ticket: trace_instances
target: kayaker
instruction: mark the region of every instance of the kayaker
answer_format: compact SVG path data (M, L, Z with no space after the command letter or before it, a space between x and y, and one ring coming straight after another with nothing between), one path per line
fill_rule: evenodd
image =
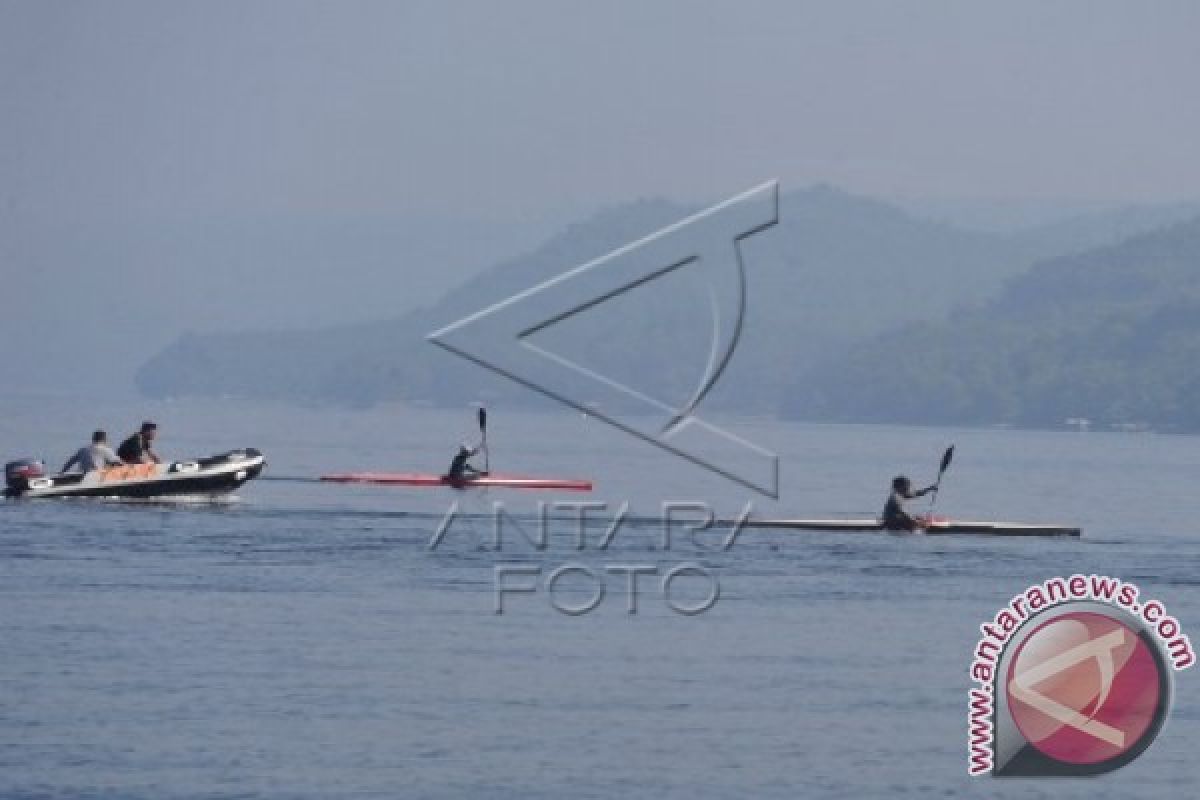
M130 436L122 442L117 451L118 456L127 463L132 464L150 463L159 464L161 460L151 447L156 436L157 424L150 421L145 421L138 432Z
M885 505L882 516L882 522L885 529L900 531L913 531L922 527L921 520L907 512L904 507L905 501L926 495L935 490L936 486L932 485L918 491L912 491L912 483L905 475L895 477L892 483L892 490Z
M80 448L66 463L59 472L65 473L70 472L73 467L78 466L83 473L91 472L105 466L117 466L125 463L108 445L106 431L98 430L93 433L90 445Z
M478 448L473 448L462 442L452 461L449 470L443 477L450 482L461 482L468 478L475 477L485 474L471 465L468 459L478 452Z

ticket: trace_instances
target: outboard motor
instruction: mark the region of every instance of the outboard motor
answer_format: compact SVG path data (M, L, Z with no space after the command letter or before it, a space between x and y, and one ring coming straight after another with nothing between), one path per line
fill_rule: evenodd
M32 459L22 459L16 461L8 462L5 466L5 478L7 488L13 491L22 491L27 488L28 480L45 476L45 470L43 462Z

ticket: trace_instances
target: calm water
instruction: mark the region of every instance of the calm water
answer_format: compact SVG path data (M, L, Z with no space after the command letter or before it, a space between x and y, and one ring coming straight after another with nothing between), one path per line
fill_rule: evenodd
M955 516L1079 524L1086 530L1080 542L747 532L729 553L698 551L683 540L664 552L653 525L624 528L608 551L573 549L571 524L555 523L548 550L538 553L512 534L501 554L476 544L472 535L491 533L481 518L455 525L435 553L425 546L440 515L457 496L463 511L480 514L498 500L530 528L535 495L359 488L277 480L253 482L228 506L169 507L72 502L0 505L0 795L7 798L780 797L1182 797L1196 794L1200 677L1178 674L1175 707L1166 731L1140 760L1111 776L1086 781L1008 782L965 777L965 673L979 624L1022 587L1057 574L1098 571L1137 581L1200 639L1199 440L1188 437L808 426L742 422L735 431L782 454L784 491L779 507L755 501L758 511L810 515L876 511L895 472L930 479L943 447L955 442L959 454L945 482L938 509ZM97 423L120 433L150 415L162 424L161 452L183 458L249 444L267 451L275 479L349 468L443 469L455 442L471 431L470 411L306 411L225 404L90 407L9 397L0 422L3 453L63 459ZM664 500L705 502L733 512L751 498L746 491L576 415L516 415L492 410L492 466L518 472L594 478L596 498L653 517ZM699 560L719 578L723 596L710 612L689 618L669 612L652 580L631 617L617 580L597 611L575 618L553 611L544 592L510 596L506 615L493 614L495 564L647 564L664 568ZM561 599L576 603L583 587L567 581ZM696 584L680 583L680 600L689 600Z

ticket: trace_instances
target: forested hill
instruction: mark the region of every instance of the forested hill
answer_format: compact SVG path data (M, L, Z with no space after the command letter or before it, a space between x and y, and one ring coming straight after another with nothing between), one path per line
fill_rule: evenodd
M785 402L785 413L793 418L869 422L982 424L1001 423L1031 426L1060 426L1068 419L1087 419L1098 425L1149 425L1162 430L1200 430L1200 218L1114 245L1047 261L1009 283L997 297L981 306L956 311L944 322L906 324L852 346L849 352L802 373Z
M1095 244L1106 232L1079 228L1006 234L967 231L915 217L892 205L821 186L781 195L780 224L745 241L746 317L739 348L705 407L751 413L777 413L798 376L858 341L914 319L941 319L954 306L983 300L1039 259ZM396 319L332 329L278 332L199 333L183 337L147 363L138 374L139 388L152 396L236 396L361 405L393 400L458 406L477 399L518 404L539 400L535 394L451 355L424 340L430 332L685 217L695 209L663 201L643 201L612 209L568 228L531 253L500 261L432 306ZM542 343L580 364L666 402L683 402L699 383L712 338L710 303L698 275L681 269L544 331ZM437 270L437 264L404 263L404 253L397 253L397 270ZM589 386L581 381L577 396L586 397Z

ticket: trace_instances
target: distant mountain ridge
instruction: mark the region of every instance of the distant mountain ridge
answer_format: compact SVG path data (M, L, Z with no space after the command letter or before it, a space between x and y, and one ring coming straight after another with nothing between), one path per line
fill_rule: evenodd
M779 225L745 241L743 251L747 267L747 313L740 348L704 407L750 413L794 412L795 378L855 344L896 326L920 320L940 320L954 307L982 302L1037 260L1086 247L1088 236L1074 229L1058 235L1046 230L1009 234L982 233L922 219L886 203L819 186L782 194ZM311 331L185 335L145 364L138 374L139 389L155 397L180 395L268 397L298 402L367 405L383 401L457 405L477 399L517 404L542 403L532 392L431 346L424 338L429 332L677 221L697 209L662 200L645 200L601 212L586 222L574 224L527 255L504 260L444 296L438 303L392 320ZM683 271L609 301L548 331L555 351L666 402L681 402L696 386L710 332L703 286ZM585 398L589 385L581 378L577 392Z
M962 309L943 322L915 322L858 343L836 360L829 360L799 376L783 408L788 416L802 419L871 422L983 424L1000 423L1030 426L1061 426L1068 418L1105 426L1200 431L1200 217L1114 245L1046 261L1011 281L999 295L982 306Z

